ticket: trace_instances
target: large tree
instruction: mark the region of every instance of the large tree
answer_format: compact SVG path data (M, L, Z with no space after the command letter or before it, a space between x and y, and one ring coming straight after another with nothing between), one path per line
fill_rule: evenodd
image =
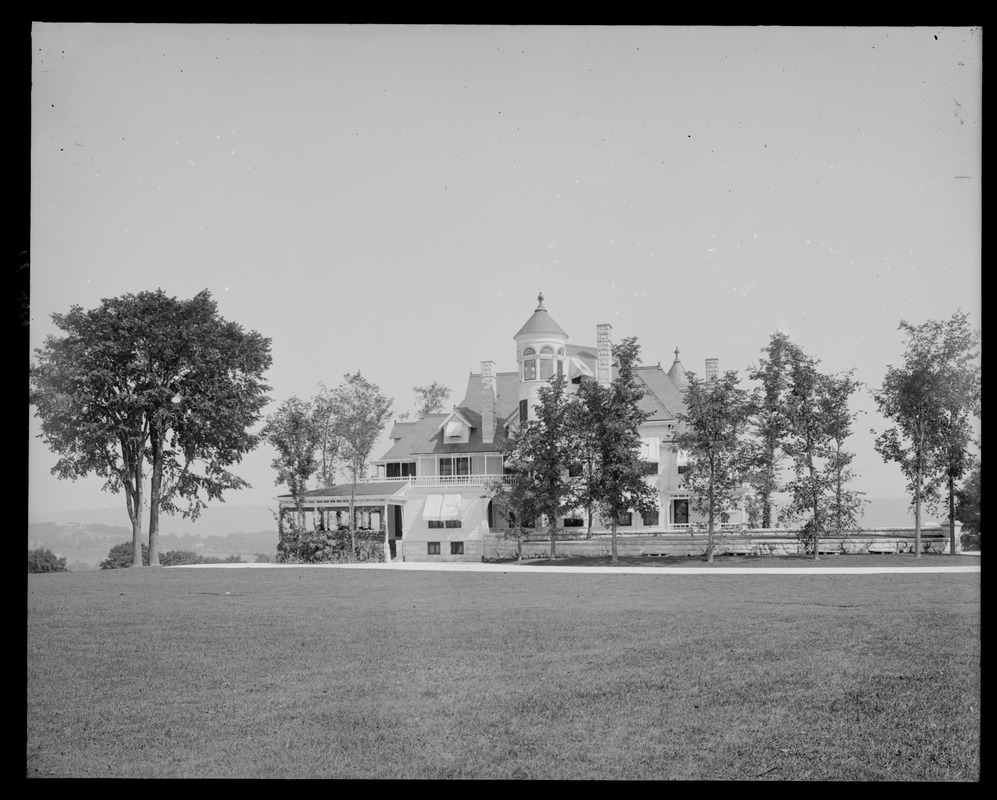
M334 432L340 442L340 453L343 463L343 468L351 482L350 507L350 534L352 553L356 556L355 519L355 506L356 486L366 475L371 452L391 415L393 401L382 394L379 387L366 379L358 371L354 374L346 374L343 381L329 393L329 405L333 420ZM388 557L387 537L385 543L385 556Z
M647 482L641 452L640 428L648 415L638 406L644 393L636 371L640 361L640 348L635 338L631 337L612 347L617 374L608 387L591 380L583 380L579 387L578 396L590 411L588 432L595 455L595 468L589 488L596 505L611 527L611 560L618 563L617 542L617 529L622 516L627 513L648 513L657 509L657 492Z
M158 564L158 521L160 509L175 511L181 498L188 502L184 513L195 517L204 504L201 493L212 499L245 483L227 470L257 443L249 429L258 421L268 388L261 379L271 361L269 340L220 318L207 290L188 301L171 298L161 290L102 300L100 307L89 310L74 305L67 314L52 314L53 323L66 335L48 337L30 371L31 401L42 424L42 438L59 457L52 473L67 480L94 474L104 479L104 490L125 493L126 507L132 526L132 565L141 566L142 525L147 461L151 471L149 551L151 563Z
M902 320L899 327L906 341L902 366L889 365L881 387L873 393L881 414L895 424L878 435L875 447L886 462L893 461L899 465L906 479L915 518L915 548L917 557L921 557L921 510L923 502L937 502L943 485L948 489L950 516L950 552L955 553L954 518L955 481L972 465L973 418L981 414L980 370L978 365L980 334L970 328L967 314L957 310L948 321L929 321L917 326Z
M524 513L544 515L548 526L550 544L549 559L556 559L556 539L558 520L576 505L575 484L568 474L574 458L570 405L573 400L565 393L565 382L563 376L557 376L538 390L538 402L533 408L534 416L522 425L507 441L504 453L506 463L512 471L510 490L510 498L517 511L516 522L520 527L525 522Z
M708 521L707 561L712 562L714 557L715 527L718 520L725 521L738 499L737 490L741 486L748 462L745 435L753 407L748 393L740 387L736 372L729 371L715 379L700 380L692 373L687 373L689 384L685 396L685 411L677 416L682 426L675 438L675 446L689 453L691 470L686 474L687 484L694 494L693 503L699 513L705 515Z

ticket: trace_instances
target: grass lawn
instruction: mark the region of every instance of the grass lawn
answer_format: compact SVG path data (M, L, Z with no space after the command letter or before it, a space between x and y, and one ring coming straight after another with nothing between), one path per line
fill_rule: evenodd
M28 575L27 776L41 777L418 778L877 780L980 780L980 574L667 575L435 572L286 568L282 569L158 569Z

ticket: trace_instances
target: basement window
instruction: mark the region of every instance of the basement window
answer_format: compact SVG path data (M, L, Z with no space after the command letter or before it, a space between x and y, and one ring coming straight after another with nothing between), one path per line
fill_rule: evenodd
M464 555L464 542L450 542L450 555Z
M427 542L427 555L436 555L440 554L440 542Z

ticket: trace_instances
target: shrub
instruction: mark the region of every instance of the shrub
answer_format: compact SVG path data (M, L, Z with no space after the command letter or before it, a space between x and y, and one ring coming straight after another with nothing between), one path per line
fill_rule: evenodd
M228 556L224 559L222 563L244 563L242 559L240 554L233 554Z
M66 558L58 556L51 551L45 548L36 548L38 549L28 551L28 573L40 573L63 572L67 571Z
M111 548L106 559L100 563L100 569L105 570L131 567L133 560L133 547L131 542L124 542ZM148 546L142 543L142 554L143 566L149 566L149 559Z
M160 556L160 565L165 566L189 565L201 563L201 556L192 551L184 550L171 550L164 553Z
M255 563L270 563L272 559L270 555L263 553L255 553Z

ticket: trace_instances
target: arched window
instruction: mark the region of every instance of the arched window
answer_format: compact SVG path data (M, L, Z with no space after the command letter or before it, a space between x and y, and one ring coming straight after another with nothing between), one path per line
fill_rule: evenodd
M529 356L535 356L536 352L534 348L528 347L523 352L523 381L529 381L536 380L536 359Z
M547 346L543 346L540 351L541 358L540 361L540 380L550 380L554 375L553 347Z

